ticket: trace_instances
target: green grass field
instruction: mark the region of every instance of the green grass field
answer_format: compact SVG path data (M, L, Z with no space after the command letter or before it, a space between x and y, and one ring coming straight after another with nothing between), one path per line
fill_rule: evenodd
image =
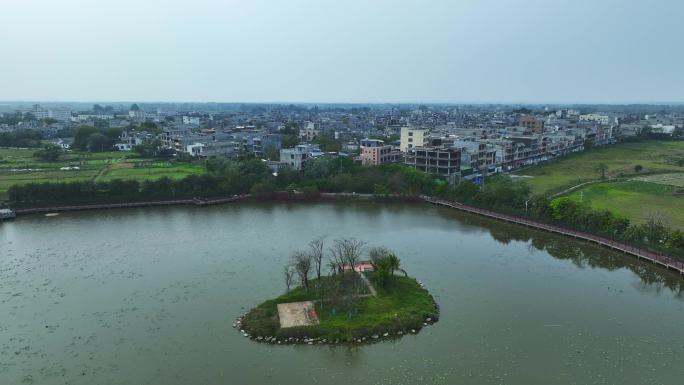
M658 174L639 176L631 178L633 180L653 183L684 188L684 173L667 173L663 174Z
M135 154L128 152L114 152L86 153L70 152L64 155L56 162L43 162L32 156L36 149L0 148L0 199L6 199L8 187L17 184L37 183L46 182L63 182L89 180L104 181L119 179L154 180L165 176L175 179L180 179L188 175L204 173L204 169L201 165L188 163L172 163L161 161L148 161L135 158ZM60 170L61 167L79 167L79 170Z
M641 223L652 217L662 219L672 227L684 228L684 196L673 193L684 186L684 167L679 165L684 159L684 141L660 141L654 140L636 143L624 143L604 148L599 148L575 154L514 173L530 185L534 194L550 194L583 182L600 180L600 175L595 167L600 163L608 165L607 178L622 178L621 182L608 182L591 184L570 193L571 198L580 199L595 209L607 209L628 218L635 223ZM637 173L633 167L638 164L644 169Z
M102 174L98 177L97 181L107 181L117 179L155 180L165 176L174 179L181 179L192 174L199 174L204 172L204 168L200 165L184 163L185 164L174 164L166 162L146 162L142 163L138 161L121 162L104 170Z
M600 176L595 167L600 163L604 163L608 166L607 177L629 176L635 174L634 166L638 164L643 167L641 174L645 173L684 172L684 167L678 165L679 161L684 159L684 141L658 141L654 140L636 143L624 143L604 148L598 148L567 156L547 163L521 170L513 175L526 176L524 180L528 182L534 193L543 193L556 190L583 182L599 179Z
M684 229L684 194L675 194L675 192L682 189L674 186L640 181L627 181L623 182L608 182L589 185L579 190L573 191L569 196L577 200L581 200L592 208L599 209L606 209L630 219L632 222L639 223L645 222L650 218L662 219L668 225L675 228Z

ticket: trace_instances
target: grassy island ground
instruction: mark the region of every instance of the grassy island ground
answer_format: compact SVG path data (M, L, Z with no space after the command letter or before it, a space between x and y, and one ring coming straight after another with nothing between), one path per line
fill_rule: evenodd
M329 286L330 280L339 279L334 277L321 277L321 285L316 278L309 283L309 288L297 287L278 297L264 302L250 311L243 317L241 327L246 333L255 338L275 337L279 341L285 342L291 338L315 338L329 342L341 342L380 337L387 333L394 335L408 333L423 327L425 322L435 322L438 317L438 309L431 294L412 278L401 276L394 276L383 285L378 284L378 274L367 271L366 276L376 289L377 297L361 291L352 308L333 304L330 300L321 300L317 287ZM277 304L313 300L320 323L312 326L281 328L279 322Z

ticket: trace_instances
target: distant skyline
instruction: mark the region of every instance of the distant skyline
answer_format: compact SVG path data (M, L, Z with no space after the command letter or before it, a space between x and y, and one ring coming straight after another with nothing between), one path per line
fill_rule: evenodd
M417 1L395 0L291 0L287 1L247 0L97 0L19 0L3 2L0 15L0 101L165 102L344 103L470 103L577 104L684 103L684 52L681 48L681 21L684 16L684 0L429 0Z

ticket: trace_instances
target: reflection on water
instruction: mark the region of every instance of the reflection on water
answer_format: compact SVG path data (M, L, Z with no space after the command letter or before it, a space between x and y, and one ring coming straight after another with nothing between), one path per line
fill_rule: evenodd
M586 242L572 240L529 228L495 221L470 215L464 215L461 220L465 223L487 229L493 239L503 244L508 244L512 242L525 242L537 250L544 251L555 258L572 261L579 268L589 267L610 270L628 269L641 279L641 283L637 287L642 290L659 292L663 289L670 289L677 298L682 298L684 289L684 280L681 275L630 256L612 251L597 245Z
M27 217L0 225L0 384L224 384L228 383L335 384L498 384L679 383L684 372L684 352L682 282L679 276L650 264L586 243L428 205L350 203L301 205L240 205L203 208L186 207L70 213L54 217ZM440 322L416 335L363 347L299 346L275 346L251 343L230 327L233 319L260 301L284 291L281 273L290 253L318 235L358 237L374 245L387 245L397 251L407 272L425 282L442 307Z

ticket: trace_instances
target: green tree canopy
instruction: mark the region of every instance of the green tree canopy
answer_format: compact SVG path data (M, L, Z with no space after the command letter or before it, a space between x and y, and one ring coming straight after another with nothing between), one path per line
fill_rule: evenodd
M50 162L58 160L61 155L63 154L63 150L60 146L52 144L48 144L41 149L35 152L33 156L40 159L44 161L48 161Z

